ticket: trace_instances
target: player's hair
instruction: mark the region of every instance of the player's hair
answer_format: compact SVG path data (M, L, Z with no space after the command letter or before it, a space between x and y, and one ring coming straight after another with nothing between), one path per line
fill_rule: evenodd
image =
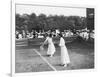
M64 36L60 33L59 36L62 37Z
M52 37L52 34L49 34L49 37Z

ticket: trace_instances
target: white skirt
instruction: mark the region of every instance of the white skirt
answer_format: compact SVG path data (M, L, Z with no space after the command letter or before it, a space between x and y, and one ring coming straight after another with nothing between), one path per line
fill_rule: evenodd
M67 48L65 47L67 46L61 46L61 64L69 64L70 62L70 60Z
M55 52L55 47L53 43L48 45L47 55L53 55Z

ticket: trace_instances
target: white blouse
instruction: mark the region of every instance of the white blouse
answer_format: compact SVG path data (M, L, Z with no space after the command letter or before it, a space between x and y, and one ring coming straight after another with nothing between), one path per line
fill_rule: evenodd
M65 46L65 41L61 36L59 46Z

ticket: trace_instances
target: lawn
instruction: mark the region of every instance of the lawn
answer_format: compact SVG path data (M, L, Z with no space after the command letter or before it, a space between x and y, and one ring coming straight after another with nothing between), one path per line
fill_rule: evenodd
M16 41L16 45L15 58L15 71L16 73L29 72L36 72L51 71L55 71L40 57L41 56L37 54L34 50L35 49L40 53L42 57L46 59L47 62L48 60L48 63L54 67L57 71L66 70L70 70L85 69L93 69L94 67L94 46L92 45L90 45L84 42L74 41L72 38L67 38L66 40L67 44L66 42L66 47L68 48L69 56L70 56L71 64L67 67L63 68L65 67L60 66L60 49L58 45L58 40L56 44L55 42L56 51L53 58L52 56L51 58L46 55L47 47L47 45L44 46L44 50L42 52L39 47L40 47L40 42L42 42L46 39L34 39L32 40L31 38L31 41L29 40ZM72 42L67 42L67 40L70 41L67 39L73 40ZM23 46L18 46L19 44L23 44ZM28 44L26 43L31 43L30 42L34 44Z

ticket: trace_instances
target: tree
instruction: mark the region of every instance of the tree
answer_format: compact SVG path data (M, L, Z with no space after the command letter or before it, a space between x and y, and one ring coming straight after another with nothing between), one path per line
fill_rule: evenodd
M38 17L38 25L39 29L44 30L45 30L45 29L47 26L46 18L47 18L45 14L40 14Z
M31 29L36 29L37 23L37 17L35 13L31 13L33 14L29 15L28 28L29 33L31 31L33 30Z
M71 29L72 30L77 29L75 30L80 29L82 29L86 27L86 18L85 17L73 16L69 16L59 15L61 16L55 15L54 16L52 15L46 16L45 14L41 14L38 16L37 17L35 13L33 13L29 15L27 14L19 15L21 14L16 14L16 29L20 29L20 30L24 29L25 30L32 31L32 29L39 31L40 30L45 30L43 31L51 30L60 29L61 31L69 29L67 30Z
M21 30L23 25L24 25L24 22L25 20L26 19L22 18L20 14L16 14L15 19L16 17L15 21L16 19L16 30Z

